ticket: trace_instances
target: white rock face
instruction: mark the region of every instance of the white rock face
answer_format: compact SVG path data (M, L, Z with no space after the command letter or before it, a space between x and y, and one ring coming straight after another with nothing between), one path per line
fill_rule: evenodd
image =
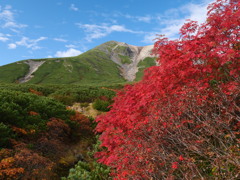
M136 77L136 73L138 72L138 64L139 62L147 57L153 57L155 56L151 55L153 47L153 45L145 46L141 47L132 45L129 45L125 43L120 42L116 42L117 44L112 50L111 59L121 67L122 75L125 79L129 81L133 81ZM119 58L118 54L113 51L119 47L119 46L123 46L127 48L129 54L125 54L126 56L130 56L130 58L132 62L129 64L122 64L120 59Z
M37 71L40 66L44 63L46 62L44 61L38 61L28 60L23 63L30 65L29 66L29 71L24 77L19 79L19 81L18 79L19 83L24 83L28 81L34 77L32 74L36 71Z

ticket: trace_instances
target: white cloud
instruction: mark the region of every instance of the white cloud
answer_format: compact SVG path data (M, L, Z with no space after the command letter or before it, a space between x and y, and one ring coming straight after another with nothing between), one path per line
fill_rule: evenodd
M158 33L159 35L159 32L150 32L146 33L143 40L141 41L148 44L152 44L156 41L153 39L156 39L157 35Z
M139 16L135 17L137 20L142 22L149 23L151 22L152 18L151 16Z
M126 28L122 25L115 25L103 24L99 25L93 24L84 24L76 23L77 26L85 31L87 35L86 35L85 39L90 42L94 39L98 39L106 36L114 32L120 32L137 33L143 33L140 31L134 31Z
M153 21L154 18L149 15L141 16L134 16L127 14L128 15L122 14L120 15L128 19L132 19L132 20L141 22L150 23L152 19Z
M9 38L7 38L11 35L7 34L0 33L0 41L5 42L9 40Z
M8 48L11 49L16 49L17 45L13 43L9 43L11 44L8 44Z
M3 28L9 28L13 30L14 32L15 28L19 29L27 27L27 25L23 24L17 23L14 16L15 15L13 9L12 11L12 7L9 5L6 6L2 8L1 6L0 9L0 27Z
M5 21L14 21L14 17L13 12L12 12L10 7L8 6L4 6L6 7L1 8L3 7L0 7L0 20Z
M55 57L68 57L80 55L82 52L76 49L71 48L65 51L57 51L55 55Z
M67 48L76 48L78 46L71 44L67 45L64 46Z
M47 39L47 37L41 37L37 39L30 39L27 37L21 37L23 38L19 41L17 41L14 43L9 44L8 46L10 49L14 49L18 46L23 46L30 49L35 50L39 49L42 47L38 46L38 42L42 41Z
M70 6L70 10L76 11L80 10L74 5L76 4L71 4Z
M67 40L62 38L54 38L53 40L60 42L67 42Z
M9 22L11 21L7 22L1 27L6 28L20 28L18 29L23 28L27 27L27 25L23 24L19 24L15 22Z
M121 12L115 12L115 13L111 15L109 14L102 13L101 15L105 17L123 17L127 19L130 19L134 21L149 23L153 20L157 18L154 16L149 15L139 16L134 16L129 14L125 14Z
M5 42L9 40L9 38L5 37L1 37L0 35L0 41Z
M199 24L205 22L207 15L207 8L208 4L212 2L212 0L204 0L204 2L200 4L196 4L190 3L178 8L179 9L171 9L167 11L162 15L161 14L158 18L159 20L158 24L162 27L156 28L157 30L153 32L149 32L148 34L144 36L144 38L143 42L148 43L153 43L153 39L157 38L156 34L163 34L170 39L174 39L179 38L179 31L182 26L186 21L186 19L190 19L194 21L198 21Z

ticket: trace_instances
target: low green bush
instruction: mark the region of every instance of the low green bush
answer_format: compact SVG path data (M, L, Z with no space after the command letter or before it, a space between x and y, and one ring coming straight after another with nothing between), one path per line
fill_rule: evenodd
M109 107L111 104L111 102L98 99L95 101L94 100L93 107L95 109L101 111L106 112L110 110L110 107Z
M68 177L63 177L62 180L111 180L111 177L109 176L110 172L110 168L105 165L98 163L96 159L94 158L94 154L101 149L99 140L98 139L95 145L94 143L93 150L88 152L89 158L92 160L90 161L80 161L76 164L74 168L70 169Z
M45 124L51 117L59 118L64 120L68 119L71 112L66 109L65 105L55 100L42 96L38 96L34 94L28 93L24 93L19 91L3 90L0 89L0 118L1 116L0 122L1 122L7 125L15 126L21 128L25 128L29 127L30 129L34 127L43 129ZM39 130L38 128L34 130Z
M13 133L10 127L9 127L1 122L0 123L0 149L3 148L8 147L10 143L9 144L9 139L13 137Z

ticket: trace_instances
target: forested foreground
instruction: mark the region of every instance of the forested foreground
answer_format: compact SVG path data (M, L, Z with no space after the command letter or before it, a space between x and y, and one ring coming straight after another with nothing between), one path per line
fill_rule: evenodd
M97 164L94 160L93 156L93 152L97 150L97 139L93 131L95 124L91 115L87 116L73 110L71 106L74 102L78 102L80 106L88 107L90 102L97 112L101 113L109 110L108 106L112 103L112 98L115 94L113 87L84 87L72 85L65 86L47 85L28 85L0 84L0 163L0 179L59 179L64 176L67 177L70 169L79 161L81 160L84 166L83 169L93 164L95 169L102 166Z
M100 135L101 146L105 149L95 154L100 162L111 167L111 176L115 179L190 179L240 179L240 153L239 149L240 105L240 89L239 85L240 65L240 2L236 0L229 1L225 0L218 0L208 7L208 14L207 21L199 26L196 22L189 20L180 30L181 38L177 40L169 40L161 35L155 45L154 51L158 58L159 66L151 67L145 72L144 79L134 85L126 86L124 90L119 92L111 109L108 113L98 117L96 130Z

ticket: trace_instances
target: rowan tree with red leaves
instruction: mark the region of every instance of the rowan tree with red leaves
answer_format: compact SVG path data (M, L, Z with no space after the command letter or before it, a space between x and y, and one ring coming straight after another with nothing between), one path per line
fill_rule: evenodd
M208 17L204 24L199 25L194 21L187 21L180 30L181 38L177 40L169 40L163 36L159 37L154 47L154 52L158 58L159 66L152 67L147 70L142 81L133 85L129 85L119 92L111 109L108 113L98 117L96 131L101 134L100 139L104 150L95 154L100 162L111 167L114 179L202 179L206 178L229 179L239 178L240 160L239 150L240 100L239 80L240 68L239 62L240 54L240 1L218 0L208 6Z

